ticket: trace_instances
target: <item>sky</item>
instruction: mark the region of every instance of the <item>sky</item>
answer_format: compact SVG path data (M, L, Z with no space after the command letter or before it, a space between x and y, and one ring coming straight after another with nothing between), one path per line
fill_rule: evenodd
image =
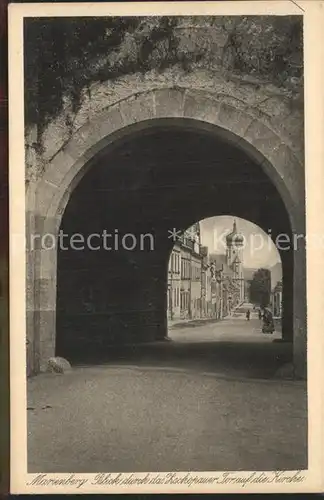
M244 242L243 257L244 261L242 265L246 268L270 268L281 261L279 253L271 239L263 230L254 224L246 220L235 217L237 227L237 231L241 233L245 238ZM201 235L201 241L202 245L207 246L210 253L226 253L226 248L224 245L226 234L232 230L234 218L231 216L219 216L206 219L200 221Z

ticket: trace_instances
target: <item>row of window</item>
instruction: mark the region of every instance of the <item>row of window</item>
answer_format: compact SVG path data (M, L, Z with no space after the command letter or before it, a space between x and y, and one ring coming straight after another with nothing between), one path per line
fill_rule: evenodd
M187 309L189 308L189 304L190 296L189 292L185 291L183 291L182 293L181 291L180 309L183 310Z
M171 271L173 273L179 273L180 271L180 254L178 253L172 252L171 257L169 263L169 271Z
M168 309L170 309L173 307L178 307L179 305L180 290L179 288L176 288L169 290L168 299Z
M201 268L199 264L195 262L191 262L188 260L182 259L181 264L181 278L184 279L190 279L193 281L200 281L201 279Z
M198 263L192 262L192 263L187 259L181 259L181 279L191 279L195 281L201 280L201 268ZM176 274L180 274L180 254L172 253L169 266L169 271Z
M179 288L173 288L175 289L169 291L168 298L168 309L170 310L173 308L179 307L180 304L180 310L188 310L189 308L190 296L190 292L181 290L181 292ZM201 305L201 299L197 298L198 299L194 299L192 304L194 309L197 308L199 309Z
M184 279L189 279L191 278L190 267L190 261L185 259L182 259L181 262L181 278Z

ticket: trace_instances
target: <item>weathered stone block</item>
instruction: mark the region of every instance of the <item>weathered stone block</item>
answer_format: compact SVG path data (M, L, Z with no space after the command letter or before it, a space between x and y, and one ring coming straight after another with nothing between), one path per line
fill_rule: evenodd
M205 121L209 123L217 123L217 119L219 111L220 106L219 102L208 97L199 92L186 92L184 100L184 116L190 118Z
M29 343L29 345L33 344L33 348L34 348L35 336L35 315L33 310L27 310L26 315L26 339L28 339Z
M39 279L51 280L55 281L56 279L55 271L57 264L57 250L59 243L57 241L55 249L44 249L39 252L38 258L40 267L39 270Z
M177 89L163 89L154 92L155 114L156 117L183 117L183 110L184 98L185 90Z
M43 234L48 234L53 235L54 238L56 238L58 231L59 227L59 218L48 214L47 215L44 220L43 229Z
M253 108L247 106L247 102L230 94L219 93L214 97L223 105L227 105L231 107L236 109L238 111L242 111L251 115L253 115Z
M50 206L52 200L58 189L57 186L43 179L38 182L37 187L36 199L35 204L35 210L37 214L41 215L45 215L49 206Z
M45 215L43 215L36 213L35 216L34 230L33 237L30 236L31 241L30 244L35 249L40 249L41 247L40 239L39 237L35 235L39 235L43 234L44 230L44 226L46 218Z
M67 116L68 114L66 108L55 118L53 118L44 131L42 135L42 144L44 148L44 152L42 155L43 160L47 163L64 145L68 136L69 132L69 126L67 123Z
M56 280L48 279L35 279L35 304L38 304L38 309L44 311L50 311L55 308L56 298Z
M74 176L78 173L80 166L76 169L74 168L76 163L81 161L81 166L85 164L100 148L99 144L101 140L108 136L123 126L123 120L118 107L114 106L113 107L102 111L93 119L87 122L76 132L73 135L66 145L53 158L47 165L44 179L57 186L62 185L63 189L66 189L69 181L71 182Z
M63 180L67 172L72 166L76 159L71 155L71 151L73 153L76 148L77 141L74 135L73 138L69 143L69 147L68 148L69 152L65 149L63 149L57 153L54 157L46 166L45 172L43 178L45 180L59 187Z
M28 211L26 214L25 222L26 222L25 228L26 242L26 249L27 251L31 249L30 242L31 244L31 238L29 237L30 235L35 233L35 217L34 212Z
M253 120L253 117L246 113L238 110L234 107L230 106L225 103L221 103L219 111L217 118L217 124L222 127L241 137L244 137L246 131Z
M28 329L33 329L34 341L34 351L35 363L41 366L41 370L44 371L48 359L55 356L55 323L56 311L35 311L30 313Z
M34 281L35 277L34 270L34 265L32 264L28 264L27 262L26 271L26 311L30 311L34 310L35 306L34 301L35 297L34 296Z
M28 186L26 190L25 201L25 205L26 217L28 216L27 214L28 212L33 213L35 212L36 194L36 181L32 181L28 183ZM26 169L26 181L28 178L27 167L25 167Z
M74 187L78 184L78 180L82 177L84 171L83 169L84 165L83 161L80 160L74 164L67 173L60 187L57 191L54 197L52 198L50 206L48 208L47 219L51 219L55 221L56 227L55 231L58 231L62 216L71 193ZM74 186L71 184L74 183Z
M305 170L303 165L299 162L289 147L284 144L280 144L280 146L272 152L270 160L277 170L277 171L281 173L286 182L288 188L291 192L292 196L295 196L295 201L299 202L304 193L305 175Z
M65 148L66 152L76 161L80 159L84 155L87 160L93 156L92 147L97 146L100 141L122 127L123 125L123 119L119 109L119 105L115 105L100 112L93 118L89 120L74 134L72 139Z
M123 119L124 126L146 120L154 118L154 112L153 93L151 92L137 95L127 99L119 103L118 106Z
M59 222L55 219L47 218L48 219L42 218L44 220L39 220L41 226L37 225L37 230L30 234L25 235L28 241L27 264L27 271L33 267L35 269L38 276L44 265L41 260L42 257L44 262L49 264L47 265L55 266L56 262L56 252L58 245L58 226ZM48 277L47 275L42 277Z
M290 139L292 149L298 151L304 150L304 125L303 114L294 113L282 118L278 117L275 123L284 135Z
M53 357L48 360L47 369L48 372L60 373L62 374L72 370L72 368L70 364L65 358L59 357Z
M276 153L277 149L281 146L282 140L280 136L276 134L268 127L258 120L253 120L244 135L244 139L248 142L272 164L282 178L284 177L285 171L281 169L277 164L278 159Z
M273 157L275 150L279 147L281 143L280 138L273 133L271 133L266 137L258 139L251 139L251 145L267 159L273 165L274 165L273 161Z
M244 134L244 138L253 144L255 142L253 141L261 140L265 140L269 138L271 139L276 135L269 127L264 124L258 119L253 119L250 123Z
M288 99L283 95L268 95L266 98L262 97L260 101L256 103L256 106L265 114L274 118L279 117L282 119L291 113L288 103Z
M35 368L35 360L33 342L27 338L26 339L26 373L27 377L31 376L36 371Z
M303 110L297 109L291 109L288 103L288 99L284 100L282 96L278 96L276 97L270 97L267 99L262 99L262 104L257 104L256 112L260 121L280 138L282 143L285 143L294 153L302 163L304 159L304 127Z
M44 215L36 214L35 217L34 234L39 236L45 234L49 232L53 232L55 228L55 220L47 215ZM34 246L31 248L36 249L40 249L41 245L40 244L36 244L39 238L35 238Z
M41 342L46 342L55 347L56 329L55 331L56 319L56 310L38 310L34 312L35 324L38 329Z
M60 199L59 203L57 207L57 211L56 214L59 224L61 223L62 217L63 215L68 202L71 196L72 191L70 189L66 189L62 195Z

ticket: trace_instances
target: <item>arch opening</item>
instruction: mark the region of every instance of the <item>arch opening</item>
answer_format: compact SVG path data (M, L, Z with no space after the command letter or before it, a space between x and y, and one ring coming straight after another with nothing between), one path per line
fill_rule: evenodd
M256 225L239 217L225 216L216 216L196 222L177 237L169 257L168 267L167 302L167 315L170 337L175 340L186 341L194 339L196 341L217 340L219 333L221 339L226 329L236 336L238 331L242 331L242 338L259 341L261 337L254 334L266 333L263 315L266 310L276 340L281 340L283 303L282 263L279 251L269 235ZM176 330L189 326L196 328L189 337L178 335ZM207 329L210 322L214 325L213 330ZM246 323L250 318L259 320ZM225 323L218 324L223 319Z
M242 143L234 143L223 136L199 126L183 128L178 121L167 120L156 126L138 130L119 141L89 162L71 195L62 218L60 229L70 243L67 249L59 248L57 259L56 354L83 359L89 352L103 353L113 345L161 340L167 336L167 275L166 271L173 244L172 231L183 231L197 221L216 215L235 215L254 223L267 232L271 230L272 239L281 233L292 235L293 210L288 211L289 195L284 201L278 190L279 177L274 181L266 172L264 158L262 164L242 147ZM292 340L293 324L293 256L291 250L282 257L285 295L288 299L283 322L283 335ZM71 248L71 235L74 242Z

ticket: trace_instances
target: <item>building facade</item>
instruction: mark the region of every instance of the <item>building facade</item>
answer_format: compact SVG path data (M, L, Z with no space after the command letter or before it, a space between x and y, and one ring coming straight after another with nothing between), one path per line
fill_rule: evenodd
M243 253L244 237L238 232L236 222L234 221L232 230L226 237L226 254L208 254L208 247L201 245L200 227L198 223L189 228L175 244L171 253L168 270L168 306L167 315L169 320L208 318L222 319L231 313L233 309L242 303L245 297L245 287L243 265Z
M282 318L282 281L278 281L276 285L271 292L271 306L272 312L274 317L278 318Z
M206 264L203 264L204 258L204 252L201 247L199 222L185 231L173 247L169 261L168 274L168 320L183 319L193 319L203 317L203 291L206 286L206 275L202 273L206 268ZM202 285L205 281L205 286Z

